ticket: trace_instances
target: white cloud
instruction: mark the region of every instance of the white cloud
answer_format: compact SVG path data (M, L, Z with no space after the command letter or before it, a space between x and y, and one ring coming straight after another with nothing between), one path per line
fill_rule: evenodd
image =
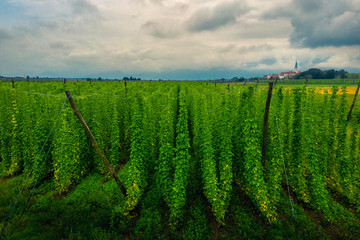
M316 34L326 13L331 12L331 17L325 30L327 34L340 34L332 41L344 43L344 36L359 23L359 7L354 0L346 0L341 9L335 10L331 6L337 6L334 0L328 5L315 6L312 1L295 1L285 0L265 1L216 0L212 1L198 0L135 0L12 0L11 5L25 10L18 15L11 16L17 24L5 25L6 21L0 21L0 51L7 56L5 63L0 65L0 75L16 75L39 74L45 71L51 71L71 75L71 73L84 74L118 70L126 72L157 72L184 69L206 70L212 68L236 69L245 67L251 70L261 69L291 69L296 59L303 70L314 66L328 68L359 68L359 55L355 56L354 52L359 52L359 45L339 47L335 44L331 47L313 48L309 41L314 41L322 36ZM300 15L308 10L316 9L320 17L309 19ZM314 19L320 22L317 26L313 24ZM293 47L294 42L303 43ZM289 15L289 8L294 9Z

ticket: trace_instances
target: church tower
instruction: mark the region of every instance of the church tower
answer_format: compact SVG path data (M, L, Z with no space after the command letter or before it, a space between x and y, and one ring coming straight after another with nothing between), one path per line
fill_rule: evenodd
M297 74L298 70L297 59L294 67L294 70Z

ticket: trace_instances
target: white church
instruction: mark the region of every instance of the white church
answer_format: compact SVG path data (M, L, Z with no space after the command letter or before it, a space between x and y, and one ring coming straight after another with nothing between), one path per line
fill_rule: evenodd
M281 72L279 75L279 79L288 79L292 78L297 74L301 73L302 72L298 70L298 68L297 59L294 67L294 71L285 72Z

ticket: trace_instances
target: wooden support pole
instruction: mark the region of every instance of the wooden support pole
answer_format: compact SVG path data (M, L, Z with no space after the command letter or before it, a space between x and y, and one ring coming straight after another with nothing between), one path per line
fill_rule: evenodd
M230 92L230 88L229 84L227 85L228 91L229 92Z
M127 82L128 81L124 80L124 85L126 89L127 86Z
M125 188L120 181L118 177L103 153L101 151L96 141L96 140L90 130L83 118L76 105L73 99L69 90L65 90L66 96L67 96L74 113L79 120L86 133L86 134L90 140L92 145L103 162L106 168L111 174L124 196L126 196L126 190Z
M360 80L356 90L353 101L348 114L347 117L347 121L349 122L351 118L352 111L354 107L357 96L359 91L360 85Z
M245 78L243 86L244 85L245 87L246 84L246 80Z
M308 78L306 78L305 85L309 84L308 83Z
M66 78L64 78L63 83L66 84Z
M265 112L264 117L263 134L262 151L262 165L265 166L266 151L267 145L267 139L268 127L268 123L269 111L272 94L273 86L273 82L271 81L270 80L269 85L268 96L266 102Z
M14 79L12 77L12 88L15 88Z
M215 83L215 88L216 86L216 81Z

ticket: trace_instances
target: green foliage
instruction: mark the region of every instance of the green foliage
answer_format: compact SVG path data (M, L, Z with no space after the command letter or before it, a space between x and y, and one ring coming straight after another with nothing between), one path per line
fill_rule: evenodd
M339 109L338 128L337 137L336 135L337 141L337 147L335 152L337 160L339 163L340 184L343 192L343 195L350 199L352 195L352 188L353 190L351 175L351 168L349 156L347 155L348 149L347 138L348 140L347 131L347 122L345 116L348 108L346 102L346 86L341 89L341 95Z
M158 183L161 187L161 192L164 199L166 203L170 206L170 194L172 190L173 178L175 162L174 161L174 153L175 149L174 146L175 126L172 116L174 115L174 111L172 106L164 101L164 99L160 99L162 100L160 107L163 111L163 113L160 117L159 123L160 127L158 134L159 140L158 175Z
M146 195L143 202L140 217L136 224L134 231L134 237L132 238L139 239L162 239L163 224L161 214L160 203L161 195L159 194L159 190L155 184L150 187L150 189Z
M280 129L283 125L279 126L281 121L280 114L283 110L283 94L282 89L279 89L279 92L274 92L272 100L272 106L273 106L270 110L268 133L267 147L266 151L265 164L264 175L265 179L268 189L270 198L270 202L271 208L276 209L276 205L278 204L280 197L280 193L282 188L281 184L283 175L283 170L282 155L284 147L283 136ZM280 144L280 138L281 140L281 147Z
M206 207L203 203L198 197L190 208L188 215L189 216L183 229L183 238L186 239L209 239L210 235L210 228L208 220L206 214Z
M172 190L170 194L170 224L175 228L181 220L183 216L183 207L185 206L187 198L188 175L188 171L190 158L189 149L190 151L190 143L188 125L188 116L185 99L184 98L180 91L178 106L179 111L177 124L176 127L176 144L174 161L175 167L174 178L172 186Z
M329 194L325 187L325 172L321 170L325 168L322 167L322 160L320 157L321 153L318 144L319 146L318 140L321 139L320 134L320 128L316 127L322 124L314 117L320 115L315 112L321 110L316 106L314 98L314 91L310 89L308 91L308 99L306 99L305 112L304 129L305 129L313 134L304 134L304 140L305 162L308 168L308 183L310 191L310 197L313 203L314 208L319 211L323 211L329 218L331 214L328 205L328 200Z
M30 172L30 180L23 190L14 213L15 217L21 212L30 193L29 185L39 180L21 222L11 219L5 235L11 239L49 239L206 239L210 238L227 239L318 239L330 237L356 240L359 232L360 200L359 132L359 124L355 118L348 124L345 119L352 96L336 86L320 92L315 88L275 88L270 108L267 151L265 162L261 163L261 148L263 117L267 90L262 87L231 85L228 93L227 85L217 86L196 82L128 82L126 89L123 82L68 82L65 86L61 83L18 83L16 89L11 89L11 85L0 84L0 196L0 220L5 218ZM127 190L127 195L123 196L94 150L68 104L54 125L64 101L64 89L70 89L83 116L102 150ZM294 224L289 200L284 191L286 187L282 158L284 156L291 194L294 198L295 220ZM284 147L280 150L279 137Z
M10 150L11 160L10 158L11 163L7 172L7 175L13 175L21 171L23 162L22 161L22 153L18 147L21 146L21 127L19 124L19 113L17 101L14 97L14 100L12 100L12 105L13 109L11 117L11 121L12 127L10 143Z
M254 109L253 100L254 95L250 95L247 100L245 111L245 116L243 129L244 147L243 153L244 155L244 176L246 180L245 183L245 189L247 193L250 197L258 209L264 216L269 222L276 220L276 213L272 203L270 202L270 198L268 190L264 177L264 170L263 166L261 162L261 150L260 139L256 136L259 136L260 128L256 120L255 115L252 109Z
M134 208L137 204L142 194L144 188L146 184L146 173L144 168L145 164L146 155L144 150L145 148L143 128L142 109L141 102L141 98L135 98L134 101L132 120L132 135L131 144L130 165L130 169L128 173L128 176L131 180L130 184L127 187L127 197L124 210L126 213Z
M70 107L67 107L64 111L62 115L61 122L58 124L60 125L56 134L56 138L53 143L54 147L52 154L53 155L53 159L54 177L60 193L67 192L71 186L79 181L81 177L85 175L88 169L88 162L86 162L86 159L82 159L81 156L84 150L83 147L86 142L85 134L82 130L80 124L77 123L75 118Z
M289 174L290 185L301 200L307 203L311 200L309 194L307 187L307 180L306 182L307 172L306 165L303 154L303 134L304 136L303 129L302 99L304 93L302 89L298 88L293 89L293 93L294 97L293 102L293 119L292 124L291 147L291 158Z

